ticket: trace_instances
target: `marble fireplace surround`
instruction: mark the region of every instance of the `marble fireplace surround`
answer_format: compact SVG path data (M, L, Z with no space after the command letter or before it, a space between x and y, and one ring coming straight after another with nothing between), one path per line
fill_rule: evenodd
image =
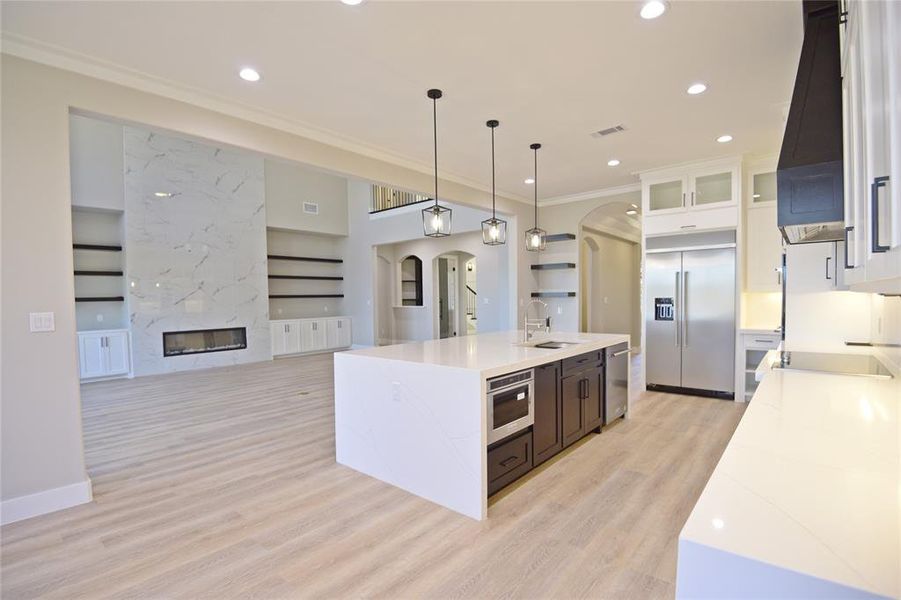
M124 128L125 175L125 259L135 376L267 360L271 358L268 319L268 296L263 159L251 154L128 126ZM164 357L162 332L225 328L246 327L247 348Z

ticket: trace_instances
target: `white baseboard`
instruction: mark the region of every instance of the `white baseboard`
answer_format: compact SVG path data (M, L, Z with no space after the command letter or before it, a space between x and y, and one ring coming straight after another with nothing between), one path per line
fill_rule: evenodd
M81 482L3 501L0 505L0 524L4 525L86 503L92 501L92 485L89 478Z
M353 344L350 348L350 350L364 349L373 347L373 345L369 344Z

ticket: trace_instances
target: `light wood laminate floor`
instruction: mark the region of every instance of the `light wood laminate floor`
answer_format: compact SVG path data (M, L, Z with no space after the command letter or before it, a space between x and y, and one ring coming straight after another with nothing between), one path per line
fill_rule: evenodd
M318 355L236 367L90 384L82 387L86 458L94 489L94 503L2 527L2 598L349 598L652 598L673 596L678 533L740 418L744 406L721 400L645 393L630 419L584 440L493 499L487 522L474 521L334 463L332 355Z

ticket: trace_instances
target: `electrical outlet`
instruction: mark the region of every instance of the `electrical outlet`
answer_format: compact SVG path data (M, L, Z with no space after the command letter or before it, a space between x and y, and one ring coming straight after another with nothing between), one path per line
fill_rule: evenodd
M396 402L401 402L401 383L398 381L392 381L392 399Z
M97 314L96 316L96 320L99 322L103 322L104 318L102 314Z
M486 305L490 304L489 303L489 299L488 297L484 297L483 299L483 303Z
M562 315L563 313L563 307L561 306L557 306L557 313L558 315Z

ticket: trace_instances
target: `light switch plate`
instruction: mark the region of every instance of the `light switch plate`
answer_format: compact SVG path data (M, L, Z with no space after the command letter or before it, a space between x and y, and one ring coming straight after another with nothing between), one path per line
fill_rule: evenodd
M55 321L53 312L31 312L29 316L30 332L51 332L55 331Z

